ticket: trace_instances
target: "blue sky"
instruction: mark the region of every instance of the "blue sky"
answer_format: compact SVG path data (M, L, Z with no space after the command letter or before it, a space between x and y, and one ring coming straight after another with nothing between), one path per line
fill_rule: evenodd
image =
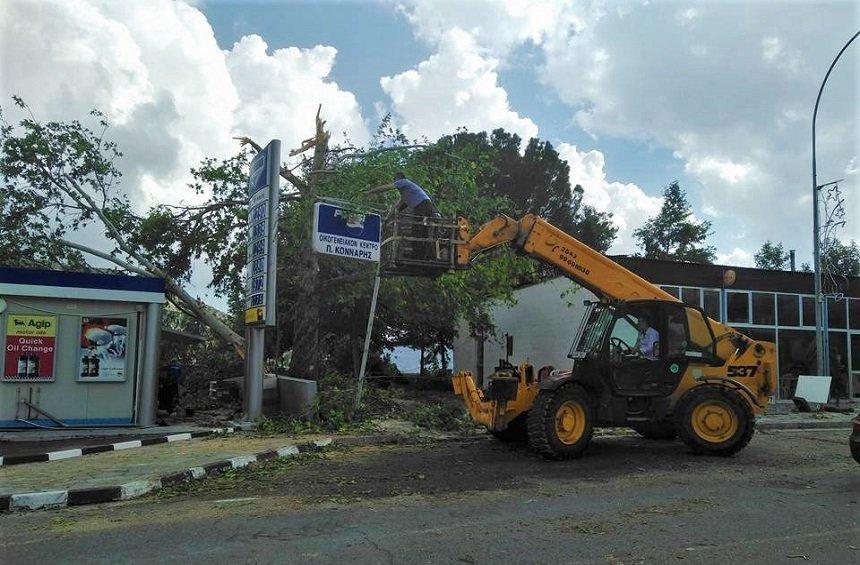
M712 244L721 263L748 265L765 239L784 242L804 262L811 256L810 117L819 82L836 52L858 27L860 5L849 0L776 2L601 0L396 0L369 2L245 2L145 0L134 2L8 0L0 4L0 30L4 55L0 60L0 96L22 95L42 119L77 120L96 105L111 119L113 136L123 149L124 190L141 209L156 203L192 202L199 197L187 189L190 168L207 156L229 156L237 151L236 135L281 139L286 147L296 146L311 133L318 104L337 143L345 132L356 144L366 142L384 113L409 136L435 138L462 126L474 131L498 128L551 141L571 166L570 181L584 185L586 203L613 214L620 234L611 252L628 254L638 250L631 233L659 209L661 188L676 178L688 192L696 219L712 222ZM860 157L858 93L860 43L849 50L829 81L819 116L819 174L822 181L843 178L848 224L839 237L860 239Z

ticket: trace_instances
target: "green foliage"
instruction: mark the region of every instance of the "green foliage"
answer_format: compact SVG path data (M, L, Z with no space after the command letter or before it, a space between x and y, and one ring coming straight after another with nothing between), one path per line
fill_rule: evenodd
M707 221L697 221L693 218L692 209L687 200L686 194L680 187L676 180L666 187L663 194L664 199L660 212L633 233L644 252L640 255L650 259L656 259L687 262L712 263L715 258L715 248L704 244L710 233L711 223Z
M131 216L128 198L115 189L121 175L113 163L122 155L115 144L103 139L108 125L101 112L94 111L90 114L102 129L98 134L77 121L41 123L35 119L22 99L16 96L13 100L15 106L29 115L16 126L9 124L0 110L0 175L3 181L0 185L0 230L5 244L0 249L0 264L11 266L84 269L87 265L81 254L60 244L57 239L91 224L96 218L96 210L102 211L106 217L125 224Z
M783 269L790 258L788 253L784 248L782 242L774 243L768 239L754 256L756 268L778 270Z
M860 249L856 241L851 240L850 244L846 244L835 238L833 238L826 243L824 253L822 259L822 272L829 275L841 277L860 276Z
M429 403L419 405L412 411L408 415L409 420L416 425L432 430L447 431L465 433L474 429L474 425L469 417L462 408L456 408L440 403Z

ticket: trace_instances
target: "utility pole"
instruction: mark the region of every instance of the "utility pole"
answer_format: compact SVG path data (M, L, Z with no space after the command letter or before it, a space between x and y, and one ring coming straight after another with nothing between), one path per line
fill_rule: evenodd
M824 328L822 323L826 315L824 311L826 304L823 298L821 276L820 236L819 199L819 187L817 179L816 156L816 121L820 100L827 81L835 65L844 52L855 39L860 35L860 30L852 36L835 57L828 70L821 84L815 104L812 122L812 178L813 200L813 242L815 294L814 304L815 308L816 332L817 374L822 375L829 375L829 351L824 351L827 341Z

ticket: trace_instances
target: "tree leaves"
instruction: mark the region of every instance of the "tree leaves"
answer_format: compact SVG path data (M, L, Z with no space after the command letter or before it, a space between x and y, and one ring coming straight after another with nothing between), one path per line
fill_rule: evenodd
M634 232L634 237L639 240L645 258L688 262L711 263L715 260L715 247L703 245L710 233L711 222L706 221L696 221L693 216L691 207L686 198L686 194L680 187L676 180L664 189L662 206L659 213Z

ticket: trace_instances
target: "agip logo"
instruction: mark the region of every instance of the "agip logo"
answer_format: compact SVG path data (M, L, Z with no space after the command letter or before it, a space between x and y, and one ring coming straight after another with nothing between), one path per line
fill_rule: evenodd
M26 315L11 314L8 316L7 329L7 335L49 337L56 337L56 318L52 316Z

